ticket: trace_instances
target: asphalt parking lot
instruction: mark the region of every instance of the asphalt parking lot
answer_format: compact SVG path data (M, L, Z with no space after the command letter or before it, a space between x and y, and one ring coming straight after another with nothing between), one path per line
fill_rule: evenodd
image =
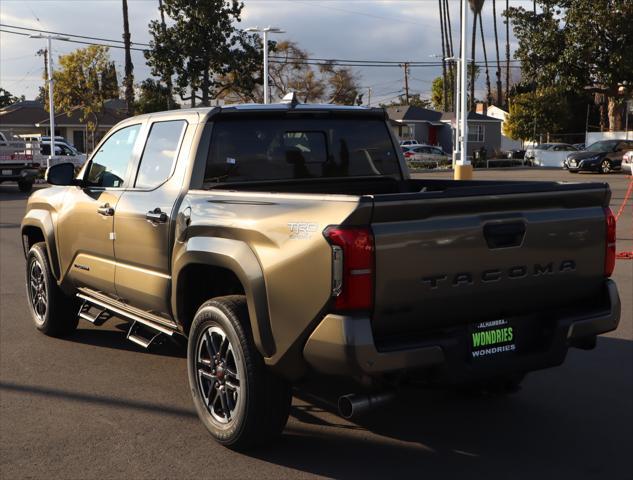
M98 329L82 322L75 335L67 339L52 339L36 332L28 315L24 289L24 263L18 227L25 208L26 196L11 184L0 184L0 479L35 478L301 478L317 476L344 478L457 478L578 478L619 479L632 478L633 424L633 260L617 260L614 276L622 299L622 318L618 330L600 338L594 351L571 350L564 366L529 375L519 393L509 397L484 396L470 397L444 390L411 390L390 405L358 423L345 421L333 413L323 401L312 398L313 385L304 386L297 390L289 423L280 442L247 455L236 453L215 444L197 418L188 391L185 352L170 346L146 353L125 340L121 321L113 320ZM572 175L562 171L517 169L476 172L476 178L537 179L580 181L608 181L613 191L612 210L619 210L630 178L620 174L604 176L590 174ZM618 223L618 251L633 250L633 208L630 201ZM428 173L435 178L451 176L447 173Z

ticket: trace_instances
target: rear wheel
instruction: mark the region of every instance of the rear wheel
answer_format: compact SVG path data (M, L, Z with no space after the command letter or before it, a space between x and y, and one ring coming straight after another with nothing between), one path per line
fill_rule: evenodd
M31 192L31 191L33 187L33 182L25 181L19 181L18 183L18 187L20 192L27 193Z
M285 381L268 371L260 354L254 346L245 298L241 296L225 296L208 301L201 306L194 318L190 332L188 346L188 373L193 400L199 417L212 436L220 443L234 449L245 449L268 441L279 435L287 422L291 399L290 387Z
M50 336L65 336L71 333L76 329L78 322L77 309L78 305L74 298L66 296L58 286L51 270L46 249L46 245L43 241L33 245L29 251L27 258L26 284L27 296L32 317L37 329Z
M611 164L609 160L605 159L606 160L603 160L600 166L600 172L604 174L607 174L611 172L612 170Z

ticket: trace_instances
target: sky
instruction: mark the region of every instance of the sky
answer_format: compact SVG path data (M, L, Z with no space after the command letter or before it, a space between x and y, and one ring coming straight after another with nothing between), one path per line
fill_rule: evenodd
M441 55L441 43L438 4L437 0L245 0L240 28L271 25L282 28L287 33L275 35L274 40L293 40L313 57L367 60L410 61L434 61L436 55ZM118 40L122 38L121 0L0 0L0 24ZM44 47L46 41L0 32L0 86L15 95L25 95L28 100L35 97L42 82L44 59L35 52ZM372 89L372 104L393 100L404 90L404 74L402 68L355 68L361 86ZM147 26L151 20L159 18L158 0L128 0L130 29L133 42L149 43L150 37ZM441 74L441 67L410 68L409 91L429 99L432 80ZM492 20L492 0L487 0L482 13L489 61L495 58ZM136 84L151 75L141 51L132 51ZM459 0L449 0L453 25L454 46L458 44ZM74 43L55 41L53 47L54 59L81 46ZM116 64L120 76L123 72L124 52L120 49L110 49L111 56ZM500 56L504 59L505 27L499 20ZM511 0L510 5L531 8L532 1ZM476 87L483 97L484 83L482 74ZM504 8L505 0L496 2L498 13ZM483 58L478 38L477 59ZM491 66L491 80L494 86L494 73ZM511 39L512 51L516 47L515 40ZM512 69L513 75L518 75L518 69ZM470 32L467 36L470 46Z

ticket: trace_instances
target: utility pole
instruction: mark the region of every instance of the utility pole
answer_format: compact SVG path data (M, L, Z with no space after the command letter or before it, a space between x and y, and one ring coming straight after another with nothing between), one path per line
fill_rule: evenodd
M371 107L371 94L372 90L371 87L367 87L368 95L368 107Z
M405 93L406 105L409 105L409 91L408 76L409 62L405 62L405 63L398 65L404 69L404 83Z
M35 53L39 56L44 56L44 77L48 82L48 50L46 49L40 49Z
M48 80L49 113L50 133L50 154L47 160L47 168L50 167L50 161L55 154L55 124L54 101L54 87L52 61L52 39L67 41L70 38L54 35L33 34L35 35L29 35L29 38L47 39L47 48L45 52L49 52L45 56L47 62L46 69Z
M123 18L123 23L124 31L123 36L125 52L125 76L124 80L125 88L125 99L127 106L128 115L133 116L134 114L134 100L133 77L133 66L131 58L131 41L129 28L127 0L122 0Z

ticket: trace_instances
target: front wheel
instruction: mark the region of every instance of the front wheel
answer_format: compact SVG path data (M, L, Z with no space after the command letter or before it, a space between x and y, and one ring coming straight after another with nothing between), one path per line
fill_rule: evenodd
M268 441L279 435L287 422L291 399L290 388L288 384L268 371L261 355L256 349L252 338L246 301L243 296L226 296L209 300L200 307L195 316L190 331L188 345L188 376L194 404L199 417L212 436L220 443L231 448L243 450Z
M49 262L45 242L40 242L33 245L29 251L27 257L26 286L31 315L37 329L50 336L65 336L71 333L76 329L78 322L78 305L74 298L66 296L58 286L51 270Z
M600 166L600 172L604 174L606 174L610 173L612 169L611 167L611 163L607 159L603 160Z

